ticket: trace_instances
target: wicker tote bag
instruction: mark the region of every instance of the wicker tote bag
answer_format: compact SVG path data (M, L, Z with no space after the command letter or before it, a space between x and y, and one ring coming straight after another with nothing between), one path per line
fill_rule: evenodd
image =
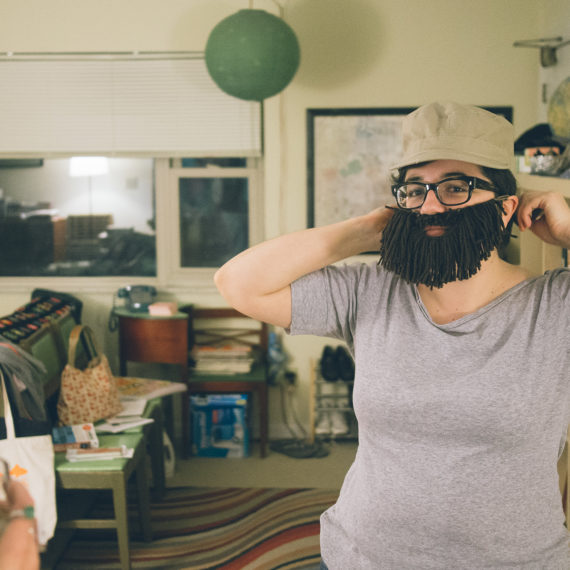
M62 373L60 393L57 407L59 422L63 425L71 425L88 422L93 422L113 416L122 410L122 405L120 401L115 378L112 373L106 356L101 352L90 327L83 325L76 325L70 334L68 354L68 362ZM82 333L96 356L90 360L84 370L76 367L76 349Z

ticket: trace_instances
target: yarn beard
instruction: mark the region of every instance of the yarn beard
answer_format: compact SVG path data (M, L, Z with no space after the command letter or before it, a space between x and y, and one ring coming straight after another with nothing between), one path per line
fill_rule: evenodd
M383 231L380 247L380 258L378 263L388 270L397 274L410 283L416 284L420 283L432 288L441 288L445 283L471 278L481 267L481 263L490 257L492 251L504 242L505 228L501 214L505 212L500 201L493 199L476 205L447 211L430 215L419 214L411 210L396 209L393 216ZM427 226L444 226L446 231L440 236L429 236L424 233Z

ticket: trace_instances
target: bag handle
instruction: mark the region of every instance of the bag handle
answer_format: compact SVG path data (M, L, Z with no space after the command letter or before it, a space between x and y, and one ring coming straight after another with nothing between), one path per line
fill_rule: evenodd
M4 413L4 417L6 428L6 440L10 440L15 439L15 430L12 412L11 413L11 408L7 393L4 375L0 369L0 381L2 385L2 398Z
M99 356L101 352L92 329L88 326L79 324L73 328L70 334L68 352L68 364L75 367L76 348L82 333L83 333L88 344L88 348L94 351L94 356Z

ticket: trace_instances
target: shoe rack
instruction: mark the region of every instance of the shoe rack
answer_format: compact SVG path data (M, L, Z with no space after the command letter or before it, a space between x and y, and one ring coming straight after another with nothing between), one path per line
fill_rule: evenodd
M351 403L351 395L354 382L350 381L338 380L334 382L327 381L322 378L320 371L319 361L311 358L310 369L310 423L311 427L310 438L311 443L318 439L353 441L358 439L357 421ZM333 426L333 422L340 417L344 417L348 430L344 433L339 433ZM317 429L321 421L331 427L326 431L322 431L322 423L320 434Z

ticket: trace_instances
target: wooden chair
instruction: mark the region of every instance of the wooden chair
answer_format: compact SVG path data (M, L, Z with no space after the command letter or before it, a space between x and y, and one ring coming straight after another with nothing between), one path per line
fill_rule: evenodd
M260 437L260 455L265 458L268 439L268 400L267 371L268 325L250 318L231 308L196 308L192 306L180 307L180 310L189 313L189 332L190 346L200 346L234 344L252 346L257 353L258 357L250 372L231 374L202 374L192 371L188 381L188 396L184 415L185 425L185 433L191 434L189 403L190 396L198 394L245 393L256 396L259 417Z
M114 510L114 517L110 519L87 519L84 512L74 514L73 518L62 520L59 512L55 538L49 543L44 563L48 567L55 563L75 529L100 528L113 528L117 532L121 569L126 570L130 568L129 529L127 514L127 484L132 475L136 477L137 494L142 534L144 540L151 541L149 488L146 466L146 435L142 432L136 433L113 435L99 435L100 447L117 447L124 445L135 450L133 458L79 462L75 463L67 461L63 453L56 454L55 462L56 484L58 489L91 491L105 489L112 491ZM61 373L67 359L67 353L62 351L64 337L61 332L71 330L75 324L75 319L69 314L56 323L52 322L20 344L22 348L44 363L47 370L47 381L44 388L47 400L56 403Z

